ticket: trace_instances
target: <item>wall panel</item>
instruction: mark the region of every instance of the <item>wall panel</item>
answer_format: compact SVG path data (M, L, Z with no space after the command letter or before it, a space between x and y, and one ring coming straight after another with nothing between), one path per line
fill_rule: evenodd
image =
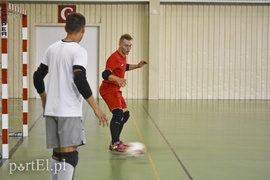
M160 43L160 54L161 58L160 65L160 79L162 79L160 86L161 91L159 95L161 99L270 99L269 79L270 73L269 62L270 44L269 29L270 6L266 5L215 5L203 4L199 5L195 4L162 4L161 8L160 39L164 40L164 43Z

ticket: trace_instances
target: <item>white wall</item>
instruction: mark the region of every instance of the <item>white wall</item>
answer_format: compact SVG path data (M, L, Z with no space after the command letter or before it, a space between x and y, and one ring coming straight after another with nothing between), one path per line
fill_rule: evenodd
M161 44L159 53L160 55L159 94L159 98L164 99L270 99L270 6L257 5L177 5L166 4L161 6L160 36Z

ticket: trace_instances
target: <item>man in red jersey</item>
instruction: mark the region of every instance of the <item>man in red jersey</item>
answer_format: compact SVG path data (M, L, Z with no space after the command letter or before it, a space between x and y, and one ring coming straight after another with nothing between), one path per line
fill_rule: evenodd
M110 124L110 128L111 136L112 140L108 149L120 152L125 152L126 147L120 139L120 135L124 125L127 121L130 115L125 101L122 95L121 87L125 87L126 83L126 79L124 77L126 71L132 70L143 67L148 62L141 61L137 64L128 64L126 61L126 57L129 53L131 49L133 38L129 34L125 34L120 37L119 44L119 48L108 58L106 63L106 67L102 74L103 79L104 79L100 87L100 93L102 97L106 103L109 109L112 113L112 118Z

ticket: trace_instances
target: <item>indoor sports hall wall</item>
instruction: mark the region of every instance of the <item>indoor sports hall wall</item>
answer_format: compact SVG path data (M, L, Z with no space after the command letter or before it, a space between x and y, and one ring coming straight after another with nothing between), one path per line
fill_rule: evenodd
M96 24L100 26L100 52L99 73L104 69L106 59L113 51L117 49L119 36L124 33L128 32L134 37L133 48L127 60L131 63L136 63L142 59L146 60L151 64L143 69L128 73L128 86L123 89L124 95L127 99L147 99L153 92L159 94L153 99L270 99L270 4L204 4L160 3L160 11L154 11L160 19L159 26L150 27L150 22L149 14L152 10L148 3L115 3L79 3L76 10L87 17L87 24ZM30 71L30 76L36 68L34 57L33 39L35 35L35 24L57 24L57 4L27 3L19 3L18 5L28 10L29 26L29 43ZM159 52L159 57L157 61L149 59L149 52L155 43L149 44L149 28L155 28L159 33ZM34 97L34 89L30 78L30 97ZM155 79L149 79L148 71L154 74ZM151 62L158 64L158 68L153 70ZM158 88L148 88L153 85ZM54 32L48 32L47 36ZM101 75L99 81L101 82Z
M160 98L165 99L270 99L270 5L249 5L245 4L241 5L185 5L163 4L160 10L160 46L160 72L159 76Z

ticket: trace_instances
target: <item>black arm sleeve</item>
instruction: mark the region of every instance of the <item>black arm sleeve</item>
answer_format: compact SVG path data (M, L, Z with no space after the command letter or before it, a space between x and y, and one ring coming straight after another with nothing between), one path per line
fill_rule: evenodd
M109 70L105 70L102 72L102 76L104 80L108 80L110 75L113 73Z
M127 71L131 70L128 68L130 68L130 64L126 64L126 71Z
M48 71L48 66L44 64L41 63L37 70L34 72L33 76L33 80L34 86L38 93L40 94L44 92L45 91L45 87L44 82L43 80L46 75L47 75Z
M77 88L80 93L84 98L85 99L90 98L88 97L92 96L92 92L89 84L86 77L86 71L84 67L80 66L76 66L78 65L74 66L73 65L74 75L74 82Z

